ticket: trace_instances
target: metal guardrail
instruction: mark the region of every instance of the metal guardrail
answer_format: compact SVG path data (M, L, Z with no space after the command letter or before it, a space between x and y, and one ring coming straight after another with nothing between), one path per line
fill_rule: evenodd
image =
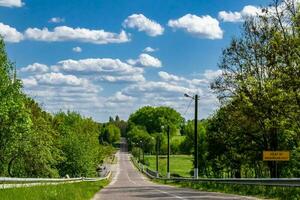
M104 177L90 178L83 177L77 178L20 178L4 177L0 177L0 189L12 188L21 187L28 187L40 185L54 185L58 184L71 183L89 181L97 181L109 179L111 175L111 171L108 171Z
M136 159L132 157L132 161L137 168L151 179L155 179L160 180L172 182L183 182L204 183L217 183L228 184L249 185L271 186L290 187L300 187L300 178L200 178L196 179L191 177L192 178L188 178L182 177L183 178L173 177L169 178L163 177L162 176L156 177L156 171L154 171L150 169L146 166L142 166L142 164L141 163L137 163Z

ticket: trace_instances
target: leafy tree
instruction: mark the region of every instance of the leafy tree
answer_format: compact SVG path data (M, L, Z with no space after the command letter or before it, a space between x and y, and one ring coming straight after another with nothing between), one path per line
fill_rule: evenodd
M172 134L175 134L177 129L178 129L183 122L184 121L181 115L175 110L173 108L161 106L162 107L156 107L146 106L141 108L132 114L130 116L128 121L129 125L129 129L131 129L131 126L137 125L145 127L148 133L153 134L151 133L162 132L162 126L165 127L170 126L172 131Z
M253 141L264 146L259 150L290 150L299 145L294 140L299 137L299 96L300 92L299 81L300 65L299 42L299 11L291 1L287 0L285 1L275 1L275 4L269 9L263 9L263 13L260 17L247 19L244 24L242 37L238 39L233 39L229 47L224 50L222 59L219 65L223 72L212 86L218 94L220 99L225 104L232 101L239 102L238 105L242 115L249 119L255 119L253 127L259 127L260 141ZM276 177L275 162L268 162L271 177Z
M155 138L150 135L143 126L134 126L127 134L128 139L129 141L130 147L134 146L138 147L142 147L143 151L148 153L153 151L154 149L155 142Z
M30 117L25 108L24 101L24 96L21 91L21 82L16 78L15 73L15 68L13 64L8 60L5 50L5 46L3 41L0 37L0 175L6 175L8 174L12 176L19 174L12 172L11 166L16 159L24 156L24 152L27 150L28 144L28 140L31 123Z
M104 126L102 129L101 134L100 136L101 140L105 141L111 144L114 143L118 142L120 140L121 132L119 128L113 123L109 123L105 125Z

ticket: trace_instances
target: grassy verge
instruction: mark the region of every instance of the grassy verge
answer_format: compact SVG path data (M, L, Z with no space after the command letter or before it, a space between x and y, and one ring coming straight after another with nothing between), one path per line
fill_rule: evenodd
M18 188L4 189L0 189L0 194L1 200L36 200L40 199L45 200L87 200L92 198L96 192L108 184L109 180L104 180L102 181L88 182L70 183L55 185L36 186L32 187Z
M252 196L260 198L276 199L281 200L296 200L300 199L300 188L292 187L288 187L266 186L243 185L232 184L212 183L198 183L178 182L155 181L155 182L172 185L180 187L197 189L198 190L203 191L214 192L218 192L248 196Z
M171 155L170 158L170 171L172 175L178 175L184 177L188 177L192 176L189 174L190 171L193 167L193 163L192 161L193 157L189 155ZM166 156L160 156L159 161L159 173L165 176L166 175L167 167L167 160ZM149 167L150 169L155 171L156 169L156 159L155 155L150 155L152 156L145 156L145 160L149 165Z

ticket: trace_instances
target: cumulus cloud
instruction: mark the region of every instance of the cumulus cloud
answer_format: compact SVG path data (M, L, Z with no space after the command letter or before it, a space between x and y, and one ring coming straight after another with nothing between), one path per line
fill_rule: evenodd
M89 82L85 79L79 78L73 75L65 75L61 73L56 73L53 72L44 74L38 75L36 75L35 78L39 84L54 85L65 85L74 86L87 85L88 83Z
M53 31L48 30L48 28L38 29L40 28L28 28L25 32L25 36L27 39L41 41L50 41L48 42L55 41L53 42L60 41L78 41L97 44L120 43L122 43L130 41L130 39L126 32L122 30L119 34L115 33L107 32L103 30L92 30L84 28L73 28L65 26L57 26L59 27L55 27Z
M72 48L72 51L79 53L82 52L82 48L77 46L77 47Z
M190 94L197 93L202 93L200 89L192 89L176 84L174 84L166 82L161 82L147 81L149 82L145 82L137 84L131 85L125 89L123 90L124 94L131 96L138 96L142 94L140 93L147 94L155 93L155 94L167 97L174 96L180 96L181 94L188 93L192 93Z
M23 0L0 0L0 6L7 7L21 7L25 4L21 1Z
M56 71L77 72L89 73L93 72L106 74L110 73L114 73L122 75L131 74L139 74L143 73L143 69L135 67L132 66L126 63L125 63L118 59L104 58L87 58L89 59L73 60L71 59L65 60L58 62L58 65L52 66L52 70Z
M125 102L126 103L131 102L136 99L134 97L123 94L121 91L117 91L119 92L116 92L113 96L108 98L109 103L110 102L119 103Z
M215 79L222 74L222 70L205 70L203 74L204 78L210 81L214 80Z
M225 22L240 22L244 21L245 18L250 17L254 17L262 14L262 11L260 7L253 6L251 5L247 5L239 12L235 11L237 12L228 11L230 12L224 11L220 11L219 14L219 19Z
M140 54L138 59L131 59L127 60L128 63L132 65L140 65L146 67L153 67L158 68L162 67L162 64L160 60L159 59L144 53L142 54Z
M157 51L159 49L155 49L151 47L147 47L142 51L148 53L149 53Z
M53 17L49 19L48 22L51 23L61 23L65 22L65 19L60 17Z
M219 21L216 19L208 15L204 16L200 16L189 14L187 14L178 19L173 20L169 20L168 25L174 29L182 29L191 34L196 36L200 38L215 39L221 39L223 36L223 32L219 25Z
M4 39L4 41L14 43L21 42L19 41L23 40L23 36L22 33L18 32L15 28L11 27L8 25L6 25L0 22L0 34Z
M26 87L30 87L28 88L35 86L39 85L38 84L35 78L31 77L29 78L24 78L22 79L23 85Z
M99 78L100 81L115 82L141 82L145 81L145 79L143 75L141 74L134 74L130 75L104 75Z
M35 73L33 72L40 73L44 73L48 72L49 69L47 65L42 64L38 63L34 63L30 65L29 65L26 67L21 68L20 71L23 72L28 72Z
M186 81L186 79L182 77L181 77L171 74L168 73L163 71L160 71L158 74L161 79L165 81Z
M137 28L140 32L142 31L146 33L148 35L152 37L158 36L163 34L164 30L164 28L158 23L150 19L149 19L142 14L132 14L125 19L123 23L123 27L128 28Z

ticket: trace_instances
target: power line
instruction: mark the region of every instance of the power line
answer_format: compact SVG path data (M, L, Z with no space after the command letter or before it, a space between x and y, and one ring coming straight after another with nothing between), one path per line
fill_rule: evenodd
M187 108L184 113L184 117L185 116L190 107L193 100L194 99L191 99Z

